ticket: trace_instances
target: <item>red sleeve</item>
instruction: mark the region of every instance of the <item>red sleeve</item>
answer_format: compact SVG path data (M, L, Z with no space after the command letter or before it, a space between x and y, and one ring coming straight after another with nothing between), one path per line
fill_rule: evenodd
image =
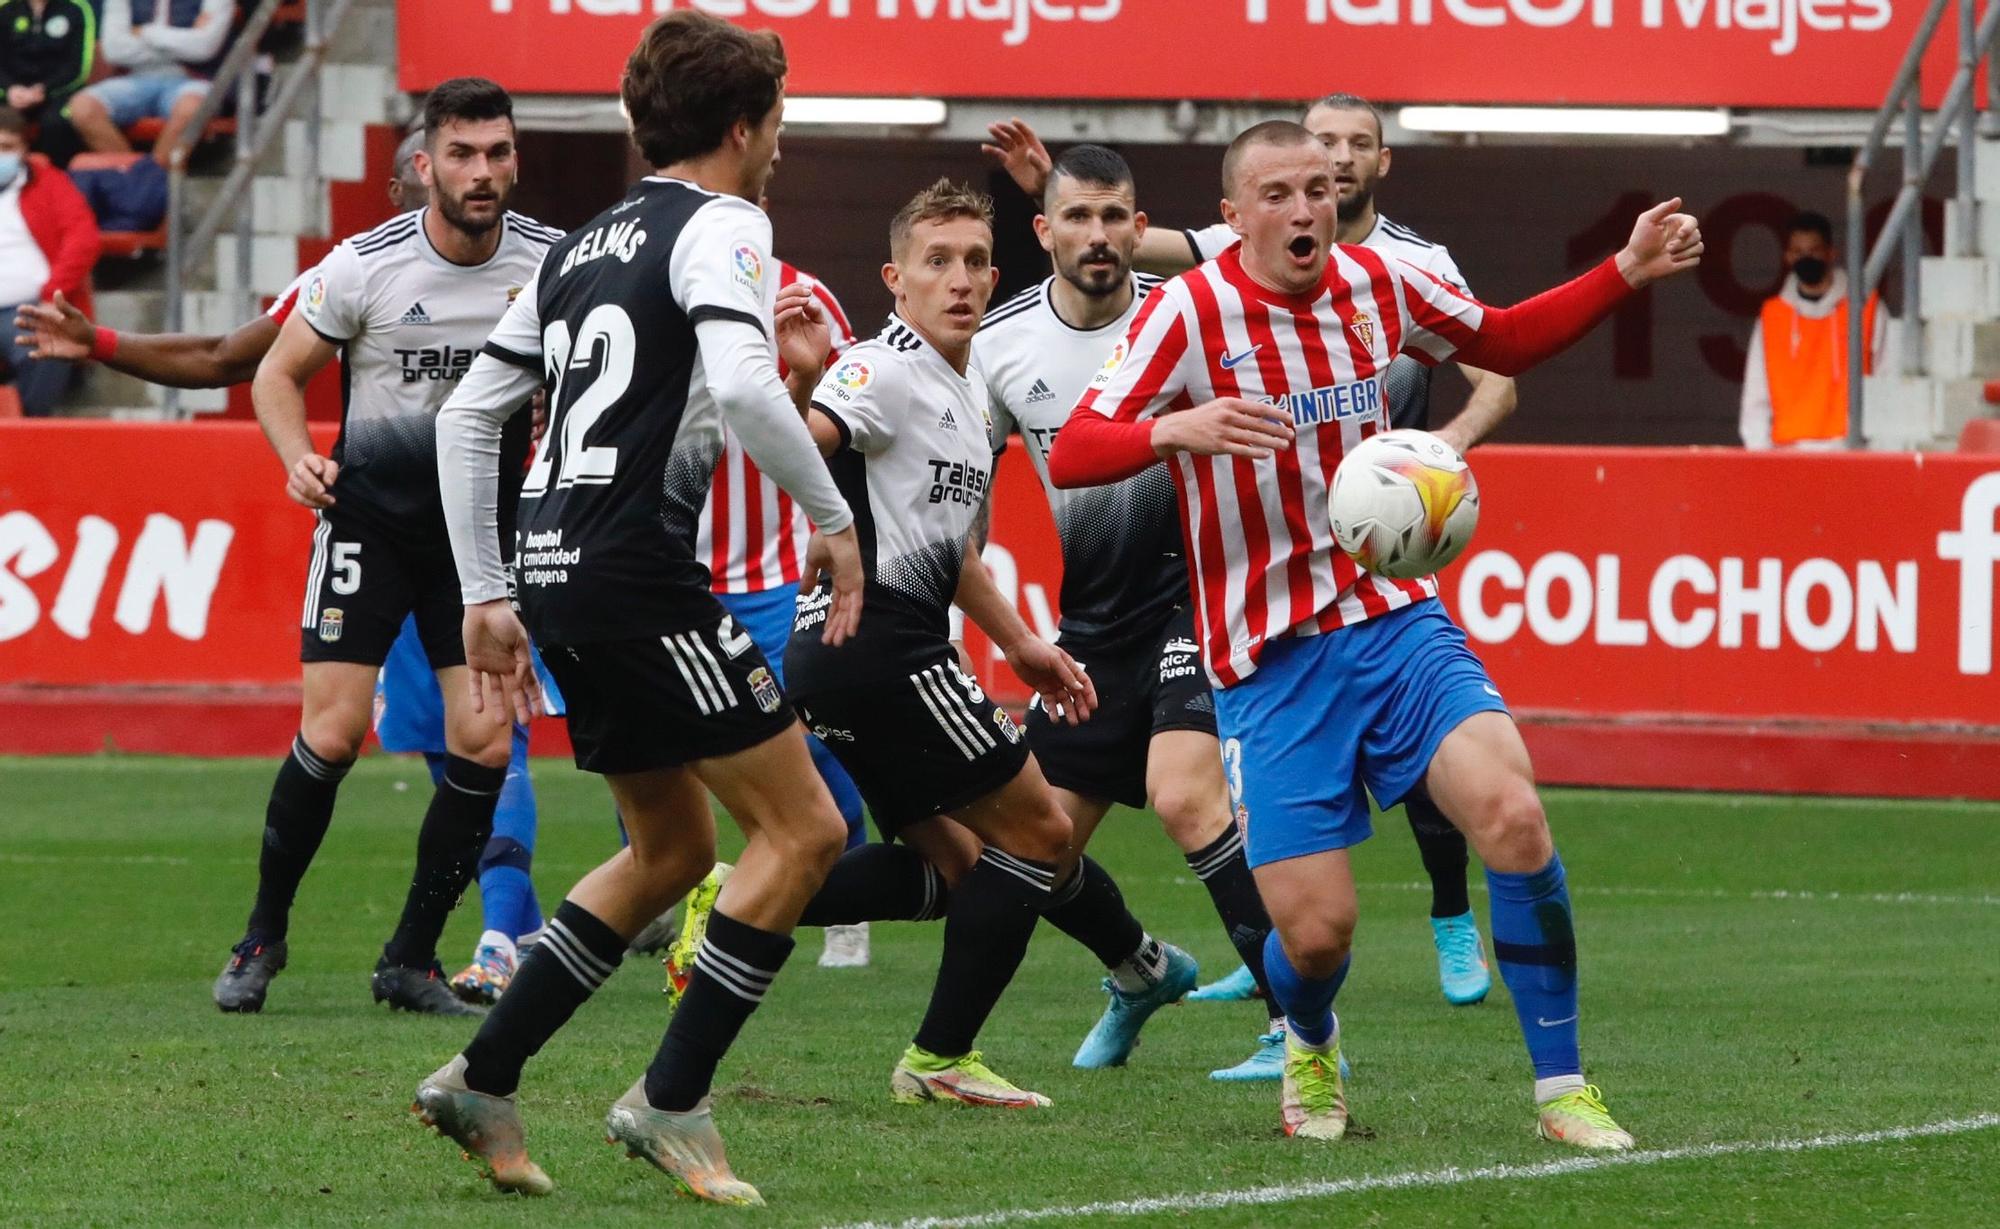
M1050 482L1059 489L1110 484L1141 473L1160 459L1150 441L1156 420L1114 421L1090 406L1078 406L1059 431L1046 461Z
M50 277L41 294L45 302L58 290L74 301L86 293L89 276L100 255L101 241L98 224L86 200L66 174L43 167L39 174L47 179L42 189L56 216L58 232L57 249L49 255Z
M1486 307L1481 321L1471 335L1457 339L1456 359L1471 366L1512 377L1568 348L1615 310L1634 291L1617 268L1615 258L1609 258L1586 274L1509 308Z

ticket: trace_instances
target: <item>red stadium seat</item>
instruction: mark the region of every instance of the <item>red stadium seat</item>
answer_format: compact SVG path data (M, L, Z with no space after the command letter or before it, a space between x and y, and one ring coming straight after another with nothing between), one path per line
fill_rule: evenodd
M164 121L156 118L146 118L138 121L124 130L126 138L135 145L151 145L157 140L164 128ZM204 143L235 135L236 125L234 118L224 117L212 121L204 131L201 139Z
M164 224L150 231L101 231L101 252L102 256L130 258L145 252L165 250L166 230ZM86 152L77 155L70 164L70 170L106 170L121 171L149 156L135 152L115 153Z
M1982 418L1968 421L1962 429L1958 442L1958 451L1962 453L2000 454L2000 418Z

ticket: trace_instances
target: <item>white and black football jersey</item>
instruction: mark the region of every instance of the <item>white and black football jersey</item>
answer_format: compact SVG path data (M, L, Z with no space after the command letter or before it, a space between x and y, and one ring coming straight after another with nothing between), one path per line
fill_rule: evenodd
M973 519L986 498L992 462L986 390L975 363L962 376L928 341L893 314L879 335L854 345L822 378L811 403L840 427L843 445L827 462L855 518L867 579L860 633L837 650L818 644L828 584L802 600L786 667L795 687L821 687L869 677L917 652L927 654L943 641Z
M1375 224L1360 245L1390 255L1433 275L1468 298L1473 294L1447 249L1384 217L1377 211ZM1430 393L1433 368L1405 354L1394 357L1384 376L1384 391L1389 404L1391 423L1396 428L1428 429ZM1218 223L1209 227L1184 231L1197 263L1212 259L1239 240L1228 224Z
M984 375L993 413L993 440L996 453L1011 433L1018 432L1047 495L1061 542L1064 568L1059 601L1062 637L1076 641L1156 640L1167 617L1190 594L1174 482L1164 462L1119 483L1089 488L1058 490L1048 480L1047 458L1058 431L1095 375L1118 355L1133 317L1161 279L1139 274L1131 307L1114 321L1095 329L1078 329L1061 320L1052 299L1053 276L990 312L974 341L975 363Z
M455 265L436 250L423 230L427 208L409 212L341 243L304 279L294 308L318 335L341 349L343 406L341 431L331 457L341 466L335 492L341 519L360 518L398 532L420 533L442 545L445 531L440 508L435 435L436 414L467 371L479 349L561 233L512 211L503 214L499 247L487 261L475 266ZM517 462L526 455L525 425L508 442Z
M486 342L485 354L541 376L550 392L550 425L522 487L514 593L533 634L549 643L574 644L659 635L710 620L716 608L708 571L695 552L698 520L723 440L722 417L704 372L695 326L711 318L741 321L758 329L776 370L770 324L778 279L767 216L752 203L675 179L647 176L619 202L550 250L537 277ZM805 428L787 411L805 449Z

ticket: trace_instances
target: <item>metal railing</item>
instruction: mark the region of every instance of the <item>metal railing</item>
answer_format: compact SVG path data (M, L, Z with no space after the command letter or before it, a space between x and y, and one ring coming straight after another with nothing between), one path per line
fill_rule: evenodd
M259 0L218 69L199 109L169 154L165 286L165 330L171 333L183 330L188 273L209 258L225 225L232 222L236 244L235 287L247 302L251 292L253 242L251 192L256 167L282 135L286 121L303 96L310 95L306 117L307 177L315 182L319 176L320 132L320 77L330 39L347 14L352 0L304 0L303 51L273 82L273 91L261 114L257 106L258 46L284 0ZM186 187L188 158L232 92L237 102L234 163L207 209L191 218ZM180 417L178 390L167 389L163 407L168 417Z
M1989 0L1985 13L1975 21L1975 0L1957 0L1958 66L1938 110L1935 129L1925 137L1921 82L1921 64L1939 28L1949 0L1931 0L1850 170L1847 183L1846 266L1848 277L1848 436L1850 447L1862 447L1868 312L1862 307L1877 289L1891 261L1901 255L1904 292L1899 350L1904 375L1922 374L1924 364L1921 311L1922 194L1947 140L1956 140L1956 227L1950 229L1948 255L1977 256L1975 185L1979 110L1976 94L1979 60L1993 54L1996 32L2000 30L2000 0ZM1866 247L1863 191L1864 179L1887 144L1888 133L1899 114L1903 120L1902 183L1872 249ZM1988 115L2000 104L2000 61L1988 72Z

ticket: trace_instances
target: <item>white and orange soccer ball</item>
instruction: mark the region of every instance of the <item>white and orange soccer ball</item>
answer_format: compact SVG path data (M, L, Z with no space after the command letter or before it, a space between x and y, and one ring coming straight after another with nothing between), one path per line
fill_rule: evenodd
M1421 430L1399 429L1372 435L1346 454L1336 472L1328 495L1333 531L1339 547L1369 572L1393 579L1410 579L1432 574L1452 562L1467 546L1478 522L1479 502L1477 482L1461 454L1436 436Z

